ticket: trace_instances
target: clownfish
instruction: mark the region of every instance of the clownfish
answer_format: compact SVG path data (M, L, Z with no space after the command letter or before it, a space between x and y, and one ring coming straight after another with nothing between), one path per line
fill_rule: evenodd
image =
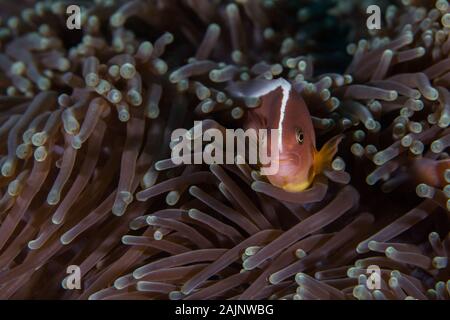
M298 192L307 189L313 181L315 176L321 173L331 162L343 137L342 135L333 137L318 151L316 147L316 138L311 116L305 102L300 94L294 89L288 81L279 78L275 80L256 80L234 83L227 88L230 93L236 96L259 98L261 102L260 106L248 111L244 123L244 128L263 129L278 129L278 141L277 145L278 155L273 161L277 161L278 168L277 173L266 176L271 184L290 192Z
M413 176L417 183L424 183L433 187L438 188L442 188L449 183L448 182L445 177L447 170L450 170L450 159L436 160L423 157L412 160L412 168Z

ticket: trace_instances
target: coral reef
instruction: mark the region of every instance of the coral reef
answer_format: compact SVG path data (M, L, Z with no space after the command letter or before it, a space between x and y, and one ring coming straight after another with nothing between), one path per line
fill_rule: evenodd
M0 4L4 11L0 34L0 298L109 299L450 299L450 206L450 130L450 5L446 0L428 1L405 0L397 4L379 1L384 13L381 30L365 32L365 4L359 1L309 1L257 0L211 1L203 0L125 1L99 0L89 4L80 0L82 29L69 30L66 26L66 3L49 1ZM311 187L301 192L288 192L271 185L253 164L176 165L170 159L171 132L178 128L191 129L195 119L202 121L203 128L240 128L247 113L260 106L260 99L240 97L227 89L230 83L283 77L302 95L310 111L319 146L337 134L345 135L334 160L314 181ZM82 290L67 290L67 266L79 265L82 278ZM370 266L380 267L380 288L373 290L367 286ZM193 141L198 139L190 129L187 137Z

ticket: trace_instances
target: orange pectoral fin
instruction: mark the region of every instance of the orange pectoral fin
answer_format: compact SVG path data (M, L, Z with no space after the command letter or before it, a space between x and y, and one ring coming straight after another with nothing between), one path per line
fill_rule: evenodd
M315 174L321 173L331 162L338 149L338 146L344 137L345 135L341 134L332 138L323 145L320 151L315 154L314 162Z

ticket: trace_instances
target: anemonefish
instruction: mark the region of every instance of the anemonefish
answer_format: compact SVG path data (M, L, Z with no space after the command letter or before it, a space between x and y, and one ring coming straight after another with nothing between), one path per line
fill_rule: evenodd
M246 116L244 125L245 129L249 128L260 129L278 129L278 158L271 161L278 161L278 170L276 174L266 176L270 183L289 192L297 192L307 189L313 181L315 176L321 173L332 160L343 137L341 134L330 139L318 152L316 148L316 138L311 116L305 102L300 94L285 80L281 78L274 80L251 80L232 84L227 88L233 95L244 97L253 97L261 99L260 106L249 111Z
M445 177L446 171L450 169L450 159L435 160L423 157L421 158L417 158L412 161L412 171L414 180L418 183L425 183L436 188L442 188L448 184Z

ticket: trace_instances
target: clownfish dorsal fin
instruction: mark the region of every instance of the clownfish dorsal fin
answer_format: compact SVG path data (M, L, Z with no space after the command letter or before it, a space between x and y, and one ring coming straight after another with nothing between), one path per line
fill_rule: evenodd
M271 80L256 79L245 81L234 82L226 87L226 91L227 91L232 95L238 97L260 97L265 95L281 87L283 91L283 94L289 93L291 89L291 84L283 78L279 78Z
M330 165L333 158L337 151L339 143L341 142L345 135L340 134L332 138L325 143L319 151L315 151L314 156L314 175L319 174L324 171L325 168Z

